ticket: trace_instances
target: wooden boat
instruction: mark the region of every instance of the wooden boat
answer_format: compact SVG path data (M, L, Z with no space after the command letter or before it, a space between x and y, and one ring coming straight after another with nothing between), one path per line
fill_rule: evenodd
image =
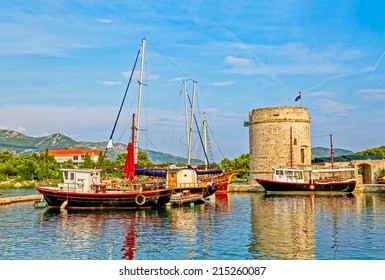
M121 185L119 189L111 190L109 185L100 181L100 170L96 169L62 169L63 173L63 182L55 186L39 186L35 188L43 195L45 200L50 207L58 207L70 209L79 208L103 208L126 209L134 209L151 208L163 206L170 201L173 190L167 188L162 184L158 182L148 183L137 182L126 180L126 185Z
M155 169L135 168L135 175L144 175L149 176L153 178L163 178L167 187L174 190L174 193L180 193L184 191L188 191L192 194L196 195L200 195L204 198L208 198L216 192L217 188L216 183L212 180L200 180L197 170L190 167L179 168L172 165L167 168L163 169Z
M126 160L123 172L127 174L125 179L119 180L118 184L112 185L112 182L101 182L100 169L62 169L63 173L63 183L56 186L38 186L36 188L44 197L50 207L73 208L117 208L132 209L150 208L163 206L169 202L174 191L161 182L139 182L135 181L135 165L137 158L139 133L134 133L139 130L140 101L138 101L138 125L135 129L133 121L132 134L132 143L128 143ZM143 71L145 40L143 39L141 43L141 48L138 52L132 73L114 125L112 131L106 150L113 147L112 139L124 102L139 55L141 53L141 61L139 95L141 96L143 81Z
M180 206L194 204L204 204L205 202L205 198L200 194L191 194L190 191L186 190L183 191L178 193L173 194L170 200L170 202L169 204L173 206Z
M274 191L315 191L338 192L353 192L356 185L356 180L354 177L355 168L327 169L301 169L277 167L273 167L273 175L271 180L261 178L257 178L256 181L267 191L273 192Z
M224 172L216 175L208 176L203 176L199 177L199 179L205 182L214 181L214 183L217 189L216 190L215 194L217 195L224 194L228 193L228 187L231 182L231 179L233 175L237 173L237 171L227 171L229 172Z

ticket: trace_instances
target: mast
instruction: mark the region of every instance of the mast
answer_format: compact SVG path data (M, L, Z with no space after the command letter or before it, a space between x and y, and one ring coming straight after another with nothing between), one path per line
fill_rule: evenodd
M145 49L146 38L143 38L141 44L141 60L140 67L139 86L137 114L137 118L136 125L137 123L136 130L136 138L134 142L134 160L135 164L137 163L139 148L139 138L140 132L139 134L140 126L141 105L143 82L144 61Z
M188 100L186 84L187 80L185 80L187 79L183 80L183 87L185 102L185 113L186 129L187 149L187 154L190 146L189 141L189 131L188 114Z
M331 162L331 167L333 170L334 166L334 153L332 141L332 134L330 134L330 146Z
M293 149L292 144L293 146L292 137L292 127L290 127L290 167L293 168Z
M193 94L191 108L190 126L189 130L188 141L188 165L191 165L191 152L192 134L193 125L194 115L195 100L196 90L196 86L197 82L195 81L193 81Z
M206 113L204 112L203 126L204 138L204 150L207 151L207 124ZM204 160L205 164L205 168L207 171L207 159L205 156Z

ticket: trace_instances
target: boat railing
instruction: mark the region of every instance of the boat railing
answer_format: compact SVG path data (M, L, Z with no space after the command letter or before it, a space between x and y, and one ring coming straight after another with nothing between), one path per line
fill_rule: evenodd
M202 188L207 186L207 182L192 182L188 183L173 183L169 184L170 189L171 188L178 189L197 188Z
M142 182L140 181L138 182L126 180L112 179L114 180L108 180L101 182L106 185L106 191L141 191L159 189L164 188L164 182L162 181Z

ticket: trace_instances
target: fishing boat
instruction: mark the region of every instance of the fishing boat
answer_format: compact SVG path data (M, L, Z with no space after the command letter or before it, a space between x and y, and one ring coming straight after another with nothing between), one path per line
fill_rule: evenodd
M151 208L163 206L170 201L173 190L166 188L162 182L138 182L127 180L117 188L113 188L111 184L101 182L100 175L100 169L62 169L63 175L63 182L55 186L37 186L36 189L43 195L45 200L50 207L73 209L101 208L105 209L109 208L118 209L134 209Z
M267 179L257 178L256 181L267 191L273 192L274 191L315 191L338 192L353 192L356 185L356 180L354 177L355 168L327 169L302 169L279 167L273 167L273 174L272 179Z
M312 191L335 192L353 192L356 186L355 169L353 168L334 168L334 154L332 140L332 135L330 134L331 169L306 167L300 168L294 168L293 166L292 155L290 155L291 161L291 167L273 167L272 179L256 178L256 181L267 191Z

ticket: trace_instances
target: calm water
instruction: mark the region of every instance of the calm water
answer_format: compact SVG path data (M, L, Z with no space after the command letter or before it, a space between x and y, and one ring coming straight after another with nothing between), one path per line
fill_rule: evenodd
M23 260L29 259L46 260L62 260L73 259L92 260L107 259L168 260L174 259L183 260L226 259L230 260L263 259L325 259L329 260L340 259L344 260L385 259L385 194L365 194L351 195L345 194L309 195L267 195L263 193L246 193L225 195L211 202L193 207L175 208L166 208L159 210L137 211L75 211L44 209L35 209L32 202L0 206L0 259Z

